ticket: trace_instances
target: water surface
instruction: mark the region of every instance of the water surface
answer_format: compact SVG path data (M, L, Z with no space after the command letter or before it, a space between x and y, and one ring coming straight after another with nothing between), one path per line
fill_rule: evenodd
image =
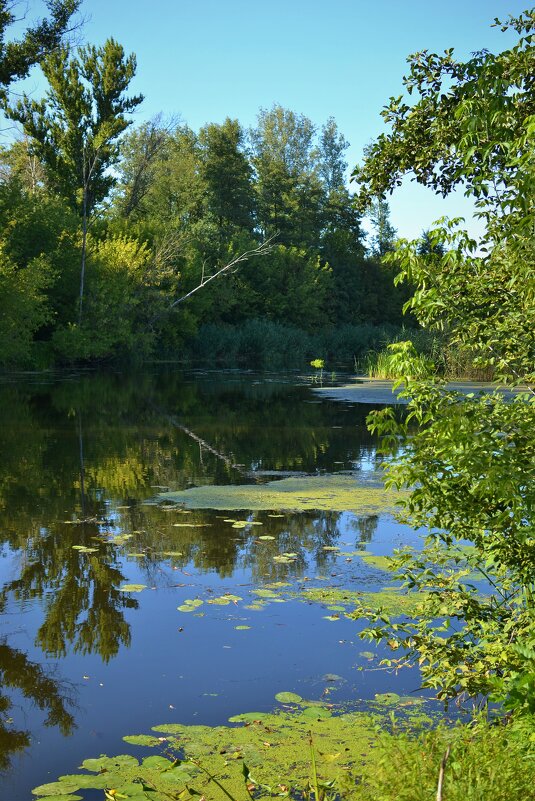
M0 799L28 801L32 787L74 771L84 757L130 751L120 738L166 722L221 724L238 712L271 710L276 692L293 690L306 698L369 699L392 688L392 675L376 669L368 645L357 638L362 625L298 596L305 588L327 586L369 591L383 587L386 575L358 557L362 549L385 555L398 545L414 542L416 534L394 522L390 514L364 515L347 512L268 513L184 511L166 504L151 503L160 492L207 484L248 484L290 475L355 471L357 484L378 481L376 443L364 424L370 407L317 399L308 383L293 377L206 373L185 375L171 370L132 375L77 373L1 381L0 395ZM281 582L285 593L258 609L258 591ZM396 692L411 692L418 680L409 674L396 678ZM189 614L176 608L201 599L203 603ZM284 552L295 555L288 563L273 559ZM221 604L208 602L229 595L239 599ZM145 585L140 592L122 591L121 586ZM239 529L229 519L248 523Z

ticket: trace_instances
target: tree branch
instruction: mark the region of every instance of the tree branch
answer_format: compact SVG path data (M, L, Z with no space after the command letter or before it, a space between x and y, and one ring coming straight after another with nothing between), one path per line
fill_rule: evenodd
M204 264L202 271L201 280L199 284L187 293L171 302L167 308L151 319L151 324L174 309L208 284L223 275L235 272L240 264L255 257L268 255L272 252L274 239L277 235L273 235L256 247L249 250L237 256L210 276L205 277L204 268Z

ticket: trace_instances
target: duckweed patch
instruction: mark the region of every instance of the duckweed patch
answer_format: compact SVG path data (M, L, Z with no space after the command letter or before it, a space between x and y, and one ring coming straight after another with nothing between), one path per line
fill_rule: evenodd
M317 510L324 511L353 511L359 514L375 514L391 511L400 497L399 493L379 487L367 486L359 486L355 475L328 474L323 476L293 477L263 484L216 486L207 485L191 488L183 491L162 493L157 497L161 501L172 501L191 509L211 509L233 511L246 509L253 511L283 511L300 512Z
M113 797L141 801L149 797L155 801L167 801L171 798L184 801L200 793L211 799L224 799L227 793L234 798L245 798L244 778L255 798L267 795L292 795L305 787L310 776L312 751L320 779L334 782L338 793L346 799L360 799L363 775L376 771L378 765L375 746L379 728L387 730L390 710L396 703L406 700L390 694L388 699L378 696L375 713L337 709L324 702L306 700L296 693L282 691L275 696L281 708L268 712L247 712L230 717L228 725L213 727L175 723L153 726L153 734L130 735L123 738L129 745L159 749L159 754L138 759L129 755L88 759L82 763L82 773L59 777L59 781L35 788L33 793L40 798L60 798L64 801L77 801L74 793L81 789L114 790ZM406 712L406 724L410 725L410 714Z
M297 597L312 603L322 603L329 609L336 607L337 611L345 610L352 617L366 617L366 611L382 609L386 614L394 616L406 615L411 616L417 614L422 598L422 594L410 593L405 593L399 588L393 587L374 592L366 592L352 591L338 587L308 587L300 590Z
M387 556L380 555L376 555L368 552L361 552L359 555L365 562L368 565L385 572L391 572L391 568L392 562L391 557Z
M349 617L356 619L374 614L380 609L389 616L417 616L422 599L422 593L406 593L399 587L389 587L373 592L364 592L326 585L316 586L298 586L282 581L272 583L260 588L250 589L248 598L227 594L217 597L209 596L204 599L186 600L176 608L181 612L194 612L204 603L214 606L234 606L247 611L256 612L263 611L271 605L294 601L299 601L311 604L320 604L329 614L323 615L324 619L333 622Z
M491 798L506 801L533 798L534 717L515 718L506 726L497 726L480 719L473 725L440 725L433 729L420 713L409 714L404 725L391 715L391 697L380 714L350 712L331 714L324 704L302 701L290 710L245 713L230 718L231 725L214 727L173 724L154 726L155 735L125 736L127 744L157 748L161 753L138 759L130 755L85 759L78 774L67 775L33 790L34 796L51 801L79 801L78 790L106 791L106 797L137 801L187 800L200 794L209 799L280 797L303 798L310 778L312 753L320 780L333 783L333 797L356 801L401 801L426 801L436 796L438 771L447 749L449 757L444 775L443 797L449 801L462 801ZM408 699L400 698L397 702L401 707Z

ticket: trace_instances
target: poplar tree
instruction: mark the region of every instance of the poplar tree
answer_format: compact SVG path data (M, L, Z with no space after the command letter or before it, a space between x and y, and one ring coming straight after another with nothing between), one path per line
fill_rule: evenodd
M142 102L142 95L129 97L125 94L136 70L136 55L126 56L121 45L110 37L101 48L91 45L79 49L73 57L68 46L62 46L46 57L41 66L50 87L44 99L37 101L25 96L14 105L8 108L8 116L22 124L25 132L31 138L34 150L44 165L50 188L66 199L82 218L82 251L78 319L81 324L83 306L88 219L95 206L106 198L116 180L108 169L115 164L119 155L118 139L131 123L127 116Z

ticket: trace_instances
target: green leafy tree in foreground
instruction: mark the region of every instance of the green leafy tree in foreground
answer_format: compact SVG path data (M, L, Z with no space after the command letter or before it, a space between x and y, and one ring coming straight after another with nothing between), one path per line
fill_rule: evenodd
M441 56L425 52L409 57L410 73L404 84L417 98L412 106L393 98L384 115L392 130L373 145L363 167L355 173L361 184L361 202L395 187L410 169L422 183L446 195L461 183L474 199L486 232L478 243L455 221L445 221L429 233L435 252L421 253L420 242L400 242L393 257L400 266L399 280L413 282L417 290L407 305L424 327L441 330L480 367L493 368L497 380L526 387L524 392L511 399L499 393L467 396L449 391L438 381L411 380L410 347L400 344L397 351L398 369L408 401L407 419L400 424L389 409L371 415L371 427L382 434L385 451L399 454L387 473L389 484L412 489L401 517L413 526L429 530L422 553L400 552L394 565L408 590L421 593L421 611L414 621L396 622L379 613L366 636L386 640L401 656L400 662L419 662L425 686L437 688L440 698L491 696L512 708L535 709L535 463L534 459L535 403L534 381L535 341L534 223L535 219L535 50L533 43L535 12L529 11L503 24L502 30L514 29L520 35L515 46L496 55L483 50L466 62L455 61L452 50ZM418 422L417 434L409 432L410 421Z

